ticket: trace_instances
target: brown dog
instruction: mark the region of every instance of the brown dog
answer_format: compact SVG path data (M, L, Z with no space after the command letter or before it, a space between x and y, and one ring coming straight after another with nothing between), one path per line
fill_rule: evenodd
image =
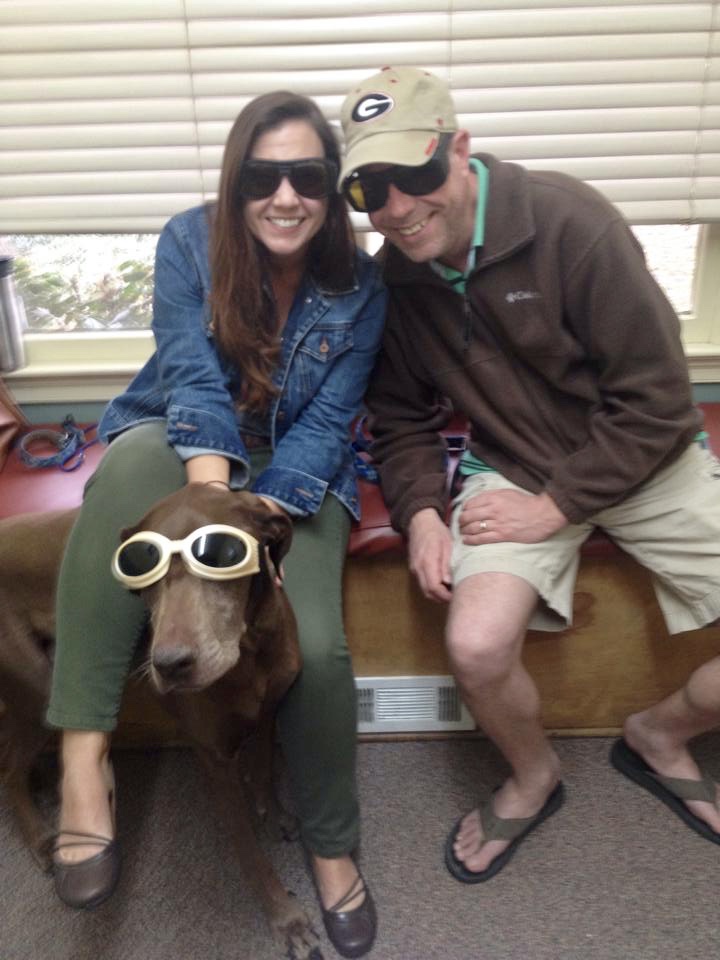
M228 580L204 579L189 572L181 557L173 553L167 574L141 591L150 611L151 632L147 673L161 700L178 721L210 777L222 818L233 838L248 880L260 899L272 929L294 960L321 958L317 939L305 914L285 890L258 843L251 820L251 808L263 819L272 803L271 764L274 710L301 667L294 616L278 579L281 558L290 546L291 521L270 511L257 496L193 483L157 503L133 529L122 532L123 541L137 531L153 531L177 542L207 524L223 523L250 534L258 543L259 573ZM29 777L34 761L51 736L42 724L49 691L54 631L55 588L62 552L77 511L16 516L0 521L0 775L27 843L38 861L47 869L52 834L30 796ZM247 804L237 760L240 743L254 730L257 748L249 777L252 802Z

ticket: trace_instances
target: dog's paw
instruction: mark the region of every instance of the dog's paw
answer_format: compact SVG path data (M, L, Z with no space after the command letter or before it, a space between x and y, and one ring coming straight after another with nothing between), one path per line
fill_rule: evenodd
M309 925L302 930L294 929L286 938L288 960L323 960L323 956L320 945L320 942L314 930Z
M285 905L272 921L272 926L276 936L284 942L286 948L288 960L323 960L320 941L309 919L298 903L289 894Z

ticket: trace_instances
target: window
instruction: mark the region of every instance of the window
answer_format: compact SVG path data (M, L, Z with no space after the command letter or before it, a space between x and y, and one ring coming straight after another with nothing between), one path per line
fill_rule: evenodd
M695 311L693 293L699 225L657 225L635 226L633 231L644 249L648 266L682 320L687 321Z
M15 254L14 273L16 287L23 301L28 331L36 333L66 333L80 331L109 331L143 329L150 325L152 310L153 260L156 235L41 235L14 236L9 245Z
M99 400L116 391L152 347L148 333L135 327L147 298L147 272L136 255L114 254L115 235L154 236L173 213L214 196L224 140L233 118L252 96L282 86L312 95L333 122L351 85L385 63L422 65L450 81L461 125L470 130L474 147L530 167L561 170L591 182L621 208L630 221L659 233L659 225L698 233L696 279L672 277L673 298L678 297L694 376L720 381L720 325L717 310L720 251L715 221L720 219L720 189L717 168L720 91L717 81L718 0L419 0L366 0L361 9L328 0L165 0L144 4L129 0L94 5L44 0L4 0L0 7L3 65L0 87L3 150L0 154L0 223L6 235L18 238L89 234L107 243L108 280L81 273L70 283L86 301L59 315L67 279L46 279L57 295L51 309L29 297L33 322L58 323L65 333L37 332L28 337L29 367L14 378L24 401L36 398L43 382L72 394L74 377L86 390L92 370ZM681 258L670 256L668 266L674 275ZM686 312L689 288L694 295L694 309ZM695 250L688 231L681 243Z

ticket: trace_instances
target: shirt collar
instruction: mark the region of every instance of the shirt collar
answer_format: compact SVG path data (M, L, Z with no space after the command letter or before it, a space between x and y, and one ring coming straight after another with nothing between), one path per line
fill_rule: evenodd
M462 272L432 259L429 263L433 270L460 293L464 293L467 280L475 266L478 249L482 247L484 243L486 211L488 191L488 169L482 162L475 157L471 157L469 161L470 166L477 177L477 196L472 244L468 253L465 270Z

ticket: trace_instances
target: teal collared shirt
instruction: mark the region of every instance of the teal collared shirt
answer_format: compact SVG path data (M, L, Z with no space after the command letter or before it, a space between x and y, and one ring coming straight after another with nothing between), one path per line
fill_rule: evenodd
M477 196L474 227L472 243L468 255L465 270L461 272L436 260L430 260L430 267L459 293L464 295L467 280L475 266L478 249L484 245L485 223L489 177L487 167L480 161L471 156L469 163L471 168L477 177Z
M484 245L485 224L488 190L488 170L477 158L470 158L470 165L477 177L477 197L472 245L468 253L465 270L461 272L436 260L430 262L432 269L448 283L459 295L464 295L467 281L476 264L477 250ZM466 450L462 456L459 468L461 475L470 475L480 472L494 472L492 468Z

